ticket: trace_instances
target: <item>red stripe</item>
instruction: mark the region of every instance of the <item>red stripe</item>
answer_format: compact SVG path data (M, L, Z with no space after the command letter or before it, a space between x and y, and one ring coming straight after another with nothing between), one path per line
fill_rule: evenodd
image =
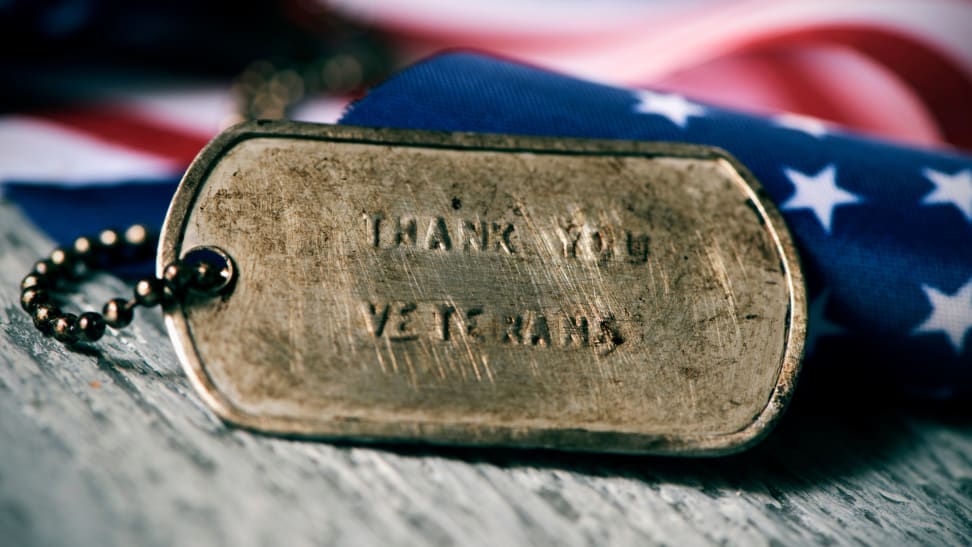
M188 165L211 137L197 134L148 120L129 112L102 106L97 106L74 110L63 110L31 113L35 117L88 134L98 139L138 151L148 153Z
M901 32L872 27L846 25L811 30L795 35L794 39L837 43L851 47L874 59L909 85L921 99L937 122L947 141L961 148L972 149L972 111L969 107L969 102L972 97L972 79L961 64L920 39ZM888 116L894 116L895 112L887 112Z

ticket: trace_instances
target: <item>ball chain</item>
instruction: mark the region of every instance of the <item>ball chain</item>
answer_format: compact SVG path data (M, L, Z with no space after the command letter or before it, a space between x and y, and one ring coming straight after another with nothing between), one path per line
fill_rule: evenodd
M107 229L92 237L78 237L71 246L57 248L48 257L37 262L30 273L21 282L21 306L32 318L35 326L39 331L65 343L94 342L102 338L107 326L118 329L128 326L134 318L134 311L137 306L150 307L169 304L179 299L189 290L208 293L221 286L223 273L220 268L203 260L191 265L177 259L165 267L161 278L150 277L139 280L135 285L132 299L116 298L108 301L100 313L88 311L79 315L64 312L54 298L68 284L79 281L96 270L144 260L151 257L157 243L157 236L144 226L136 224L123 231Z

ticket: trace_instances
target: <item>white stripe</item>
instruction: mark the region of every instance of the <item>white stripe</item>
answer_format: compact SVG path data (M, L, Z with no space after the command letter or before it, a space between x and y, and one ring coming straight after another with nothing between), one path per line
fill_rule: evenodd
M579 76L615 83L638 84L726 55L756 37L783 32L807 30L826 25L849 24L889 29L921 39L958 62L966 74L972 74L972 10L964 0L780 0L773 2L746 0L731 2L678 4L678 8L661 8L653 2L638 8L624 2L566 4L572 8L558 15L558 7L541 0L508 0L488 3L490 14L470 9L468 3L439 0L421 0L416 11L410 2L408 10L374 0L340 0L334 6L416 37L427 46L416 51L424 56L439 48L467 45Z
M115 107L132 112L142 118L164 127L169 127L206 137L215 136L225 126L233 111L233 103L226 85L211 85L209 86L187 86L157 89L149 92L138 90L126 90L124 94L106 95Z
M13 182L70 186L165 179L179 174L181 167L168 159L104 142L83 133L38 119L24 116L0 116L0 184Z
M794 32L832 24L856 24L892 30L916 37L940 49L958 63L966 74L972 74L972 13L965 3L946 0L931 2L911 0L885 0L881 2L820 0L813 2L791 2L730 4L724 8L698 12L691 18L675 21L666 26L646 28L641 32L620 31L616 40L605 39L581 51L539 51L518 55L533 62L577 75L623 83L636 83L662 77L683 68L700 64L730 53L751 39L773 33Z

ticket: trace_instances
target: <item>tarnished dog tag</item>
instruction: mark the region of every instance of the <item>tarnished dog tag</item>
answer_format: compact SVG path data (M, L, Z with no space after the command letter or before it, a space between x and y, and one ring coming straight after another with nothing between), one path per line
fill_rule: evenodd
M263 432L331 439L554 448L572 450L696 455L725 453L743 448L765 434L785 406L797 374L805 331L805 295L796 253L782 220L750 175L723 151L686 145L383 130L277 122L241 124L216 138L194 162L177 192L165 223L158 264L162 265L202 245L220 248L236 263L233 290L217 301L186 302L167 312L168 327L189 377L209 405L226 421Z

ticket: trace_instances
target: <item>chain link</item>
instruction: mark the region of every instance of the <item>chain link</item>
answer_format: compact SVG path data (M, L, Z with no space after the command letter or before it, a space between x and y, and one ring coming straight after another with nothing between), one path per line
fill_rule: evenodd
M64 343L95 342L103 336L107 325L118 330L130 324L136 307L166 306L181 299L189 291L211 295L217 294L228 286L235 271L228 256L217 252L190 263L180 260L166 265L161 278L144 278L135 283L132 299L116 298L107 302L100 313L90 311L77 315L63 311L56 297L95 271L149 259L155 251L158 236L142 225L136 224L123 231L107 229L92 237L78 237L71 246L57 248L48 257L37 262L32 271L21 281L21 306L31 317L38 330ZM374 37L349 43L345 50L324 55L309 63L257 61L248 66L234 81L232 91L235 109L225 125L253 119L277 119L287 117L297 103L307 97L319 94L343 94L359 88L365 83L388 73L391 58Z
M234 107L233 112L223 125L227 127L242 121L258 119L279 119L291 117L295 106L304 99L320 95L334 97L354 92L369 82L384 76L390 71L390 57L375 44L359 43L356 49L325 54L309 62L304 62L262 59L251 63L234 80L231 90Z
M102 337L107 326L118 329L128 326L133 319L135 307L168 306L179 301L190 291L212 296L216 295L226 286L231 274L230 265L213 259L197 260L190 263L183 259L172 262L165 267L161 278L149 277L141 279L135 284L132 299L116 298L108 301L99 313L91 311L78 315L63 312L57 297L96 271L143 261L152 257L158 242L158 236L143 225L135 224L122 232L112 229L104 230L92 237L79 237L69 247L58 247L46 258L38 261L21 283L21 305L33 320L35 327L41 332L67 344L97 341Z

